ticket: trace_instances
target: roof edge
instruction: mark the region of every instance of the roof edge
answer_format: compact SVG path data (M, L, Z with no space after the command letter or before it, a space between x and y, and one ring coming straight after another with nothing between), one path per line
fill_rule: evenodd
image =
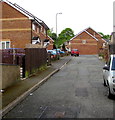
M74 37L69 40L71 41L79 35L84 32L85 32L91 36L93 38L98 41L98 39L92 35L87 31L86 30L85 28L84 30L75 35Z
M96 32L96 33L102 37L102 35L95 31L93 28L89 27L84 30L86 30L90 28L91 29Z
M15 3L13 3L7 0L1 0L0 2L4 2L8 4L9 5L23 14L31 20L35 20L37 23L43 25L46 29L50 29L49 28L45 23L45 22L35 16L31 13L26 10L17 4Z

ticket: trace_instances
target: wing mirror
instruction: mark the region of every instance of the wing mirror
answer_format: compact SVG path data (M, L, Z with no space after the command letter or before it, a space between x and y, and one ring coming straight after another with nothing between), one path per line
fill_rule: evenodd
M109 68L110 67L107 66L103 67L104 70L108 70L109 72Z

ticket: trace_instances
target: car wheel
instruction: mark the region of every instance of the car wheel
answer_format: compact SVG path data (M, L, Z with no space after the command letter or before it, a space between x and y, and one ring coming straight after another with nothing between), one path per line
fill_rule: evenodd
M107 90L107 95L109 99L110 97L110 100L113 96L111 93L110 88L108 85Z

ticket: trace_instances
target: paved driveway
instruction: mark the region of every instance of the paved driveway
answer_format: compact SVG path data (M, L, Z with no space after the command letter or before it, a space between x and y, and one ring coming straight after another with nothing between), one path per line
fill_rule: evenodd
M107 98L106 93L106 89L103 85L102 72L102 68L104 65L103 61L98 60L97 56L83 56L83 55L79 57L72 57L72 60L57 73L50 78L49 80L33 93L29 96L22 102L18 105L4 117L8 118L113 118L114 108L115 101Z

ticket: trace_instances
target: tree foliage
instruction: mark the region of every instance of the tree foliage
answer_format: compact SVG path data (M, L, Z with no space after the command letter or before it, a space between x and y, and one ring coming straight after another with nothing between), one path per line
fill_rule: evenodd
M48 30L48 32L47 32L50 37L55 41L57 38L57 37L56 33L53 33L52 30Z
M69 41L73 36L74 38L74 33L72 29L71 28L67 28L63 30L62 31L59 35L58 38L58 46L62 45L64 42Z
M72 29L71 28L67 28L61 31L63 32L60 33L58 37L57 37L56 33L53 33L52 30L48 30L48 35L54 40L54 44L59 47L59 46L64 44L64 42L69 41L73 36L74 38L74 33Z
M111 36L109 35L105 35L101 32L98 33L101 34L103 39L111 40L110 39Z

